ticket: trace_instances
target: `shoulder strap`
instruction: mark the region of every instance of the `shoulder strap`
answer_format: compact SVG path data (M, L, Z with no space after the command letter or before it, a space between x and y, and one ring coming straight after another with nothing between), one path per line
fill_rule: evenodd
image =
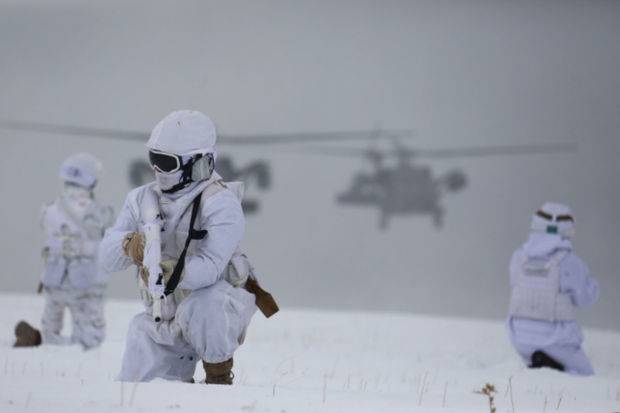
M195 230L194 227L200 206L202 193L193 199L188 235L183 249L171 276L167 284L166 283L165 295L169 295L173 293L180 281L180 277L184 269L185 263L185 257L191 241L193 239L199 240L204 238L207 234L207 230Z
M202 200L206 200L210 198L228 187L226 185L222 180L217 180L208 185L202 192Z

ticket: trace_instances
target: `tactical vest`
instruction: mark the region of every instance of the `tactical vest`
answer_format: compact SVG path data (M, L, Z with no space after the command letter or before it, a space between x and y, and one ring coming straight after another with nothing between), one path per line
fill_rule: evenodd
M46 240L44 249L45 269L41 277L43 285L54 288L60 286L66 276L72 286L78 289L85 289L90 287L94 282L99 280L100 276L96 263L96 252L94 247L89 248L93 251L86 252L84 247L87 242L95 243L99 242L103 236L103 232L110 222L112 213L106 207L102 207L93 202L84 213L82 217L74 215L61 197L45 208L44 223Z
M569 321L575 319L575 307L569 294L560 291L560 279L561 275L560 264L567 254L564 250L554 254L548 259L532 259L524 256L515 278L510 301L510 316L515 317L553 322L558 321Z

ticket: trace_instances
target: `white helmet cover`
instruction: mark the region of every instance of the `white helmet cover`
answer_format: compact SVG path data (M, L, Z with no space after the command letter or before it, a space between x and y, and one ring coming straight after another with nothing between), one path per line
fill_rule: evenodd
M562 204L551 202L546 202L533 216L531 226L532 231L559 235L564 238L572 238L575 234L575 221L571 209L567 206Z
M67 182L68 182L87 188L93 188L96 184L102 170L102 165L100 161L92 155L87 153L77 153L67 158L61 166L59 173L60 178Z
M182 155L201 152L215 154L216 134L216 129L214 124L209 117L198 111L188 110L173 111L157 124L152 131L146 146L151 149L177 155Z

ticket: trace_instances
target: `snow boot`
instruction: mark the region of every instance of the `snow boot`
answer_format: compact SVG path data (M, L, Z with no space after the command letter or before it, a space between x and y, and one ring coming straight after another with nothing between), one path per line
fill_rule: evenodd
M232 358L220 363L208 363L203 360L203 365L206 375L205 383L209 384L232 385L233 381L234 375L231 370L233 366L233 358Z
M15 330L16 341L13 347L33 347L41 345L42 339L40 332L25 321L21 321L16 325Z
M560 371L564 371L564 366L549 356L544 352L539 350L534 352L531 357L531 363L530 368L539 368L546 367Z

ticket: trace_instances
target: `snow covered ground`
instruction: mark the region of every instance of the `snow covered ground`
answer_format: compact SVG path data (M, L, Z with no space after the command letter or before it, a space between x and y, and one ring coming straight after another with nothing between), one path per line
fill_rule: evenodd
M166 412L175 411L232 412L357 412L489 412L488 399L473 392L489 382L497 387L496 404L499 412L620 412L620 333L586 330L586 351L591 357L598 376L590 378L577 378L547 370L527 371L509 346L503 324L499 322L449 319L387 313L356 313L285 309L269 321L257 313L245 343L235 357L236 384L232 388L160 381L139 384L115 382L114 378L119 369L125 332L131 316L141 310L138 302L113 301L107 304L108 339L100 349L84 352L77 347L65 348L47 346L35 349L12 349L13 326L20 318L38 324L43 302L39 296L0 295L0 411L63 412L84 411L93 412L122 411ZM205 375L199 367L195 377L200 380Z

